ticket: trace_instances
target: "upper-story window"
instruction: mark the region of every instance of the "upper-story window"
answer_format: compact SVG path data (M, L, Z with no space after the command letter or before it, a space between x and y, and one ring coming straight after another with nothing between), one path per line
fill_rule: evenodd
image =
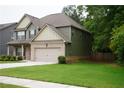
M25 38L25 31L20 31L15 33L17 33L17 39L20 40L24 40Z
M30 30L29 33L30 38L34 37L35 33L36 35L36 30Z

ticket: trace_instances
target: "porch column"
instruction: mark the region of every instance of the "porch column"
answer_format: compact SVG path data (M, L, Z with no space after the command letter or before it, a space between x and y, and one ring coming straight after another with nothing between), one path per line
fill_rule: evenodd
M8 44L7 49L7 54L9 57L9 54L10 48Z
M22 52L22 57L24 57L24 46L23 45L21 46Z
M13 56L16 56L16 49L17 48L13 47Z

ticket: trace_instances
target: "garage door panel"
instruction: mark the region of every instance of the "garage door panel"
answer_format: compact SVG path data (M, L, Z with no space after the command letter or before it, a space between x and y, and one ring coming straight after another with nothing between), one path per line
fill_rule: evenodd
M61 52L60 48L49 48L45 49L39 48L40 49L35 49L35 61L48 62L50 62L57 63L58 55L59 57Z

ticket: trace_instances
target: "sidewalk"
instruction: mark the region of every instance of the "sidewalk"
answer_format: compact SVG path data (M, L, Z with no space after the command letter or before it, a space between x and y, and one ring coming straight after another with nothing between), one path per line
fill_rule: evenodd
M10 63L0 64L0 69L9 68L19 67L26 66L30 66L41 65L54 64L50 62L36 62L28 61L24 61L26 62L18 63Z
M0 83L10 84L17 85L25 87L34 88L84 88L82 87L75 86L60 84L47 82L34 80L26 79L17 78L4 76L0 76Z

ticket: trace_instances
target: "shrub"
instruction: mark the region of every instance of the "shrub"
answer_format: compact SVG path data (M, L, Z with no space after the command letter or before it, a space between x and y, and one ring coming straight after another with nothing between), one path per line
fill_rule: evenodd
M0 56L0 61L16 61L16 56Z
M4 60L6 56L0 56L0 61L4 61Z
M66 64L66 58L63 56L59 56L58 58L59 64Z
M0 55L0 61L3 61L1 57Z
M11 56L10 59L10 61L16 61L16 57L15 56Z
M0 61L2 61L2 58L0 56Z
M9 59L10 61L9 56L5 56L3 60L4 61L9 61Z
M17 59L18 60L22 60L24 58L22 56L18 56Z

